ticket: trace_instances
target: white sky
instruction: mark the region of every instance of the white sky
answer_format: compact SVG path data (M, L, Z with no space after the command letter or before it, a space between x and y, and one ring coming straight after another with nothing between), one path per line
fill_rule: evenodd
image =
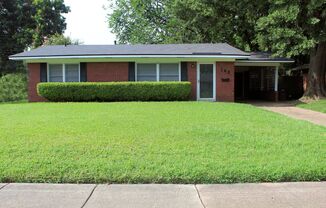
M65 15L66 18L67 28L64 35L69 36L73 39L78 39L84 43L82 44L114 44L115 36L110 31L108 27L107 19L107 15L108 11L107 11L102 7L110 5L108 0L65 0L65 4L70 7L71 12Z

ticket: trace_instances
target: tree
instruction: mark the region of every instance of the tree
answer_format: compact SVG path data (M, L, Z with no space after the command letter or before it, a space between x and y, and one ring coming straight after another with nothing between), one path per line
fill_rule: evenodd
M172 1L169 0L118 0L111 6L113 9L113 13L109 14L109 27L112 28L112 32L116 34L118 38L119 43L164 43L167 31L167 25L170 15L166 8L168 4Z
M33 18L35 22L35 30L33 34L33 48L40 46L43 42L45 37L51 35L58 34L62 34L66 28L65 17L62 16L63 13L67 13L71 10L66 5L65 7L64 0L33 0L33 5L35 12Z
M308 88L303 97L316 98L326 96L326 85L325 81L326 61L326 0L270 0L272 6L271 7L267 16L260 18L257 24L257 30L258 34L256 38L261 50L270 50L276 55L289 57L293 57L306 54L310 56L310 64L308 78Z
M58 33L62 34L66 26L64 17L60 14L69 12L69 7L65 7L63 0L43 0L45 1L37 0L9 0L7 1L0 1L0 74L2 73L16 70L20 63L9 61L7 56L20 52L29 47L36 47L43 44L43 37Z
M246 0L241 1L227 0L224 1L210 0L117 0L113 8L113 13L109 15L109 25L118 38L119 42L124 43L187 43L228 42L237 46L245 50L254 50L258 49L257 43L253 41L255 36L255 22L262 16L267 14L268 8L268 2L261 0L254 1Z
M64 36L63 34L55 34L51 36L49 37L51 38L45 38L44 45L79 45L83 43L77 39L76 40L72 39L68 36Z
M32 13L31 1L15 0L10 1L1 1L0 4L0 60L0 75L5 72L9 71L17 67L17 62L12 62L8 60L8 56L22 51L27 45L31 44L32 40L32 35L31 28L33 28Z
M240 48L247 51L254 51L258 49L258 44L254 42L256 21L261 17L267 14L269 5L268 1L262 0L255 0L257 1L245 0L240 1L228 0L221 1L215 0L175 0L172 9L174 16L173 18L175 31L172 37L176 37L179 42L215 43L218 42L227 42Z

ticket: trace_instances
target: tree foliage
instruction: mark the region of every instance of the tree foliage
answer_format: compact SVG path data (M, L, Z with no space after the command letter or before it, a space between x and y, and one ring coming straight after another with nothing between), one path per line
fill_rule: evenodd
M258 34L256 38L261 50L269 50L280 56L293 57L302 54L310 54L312 48L314 48L317 44L326 40L326 0L310 0L306 1L298 0L270 0L271 3L268 15L264 16L258 20L256 28Z
M112 30L117 36L120 43L164 43L168 31L167 26L170 15L166 7L170 4L171 0L118 0L113 6L114 12L110 16L109 21L109 25Z
M45 38L43 45L79 45L83 43L77 39L72 39L68 36L64 36L63 34L58 34L58 33L53 35L48 38Z
M255 22L268 11L268 2L261 0L253 1L247 0L239 1L227 0L223 1L209 0L118 0L113 7L113 13L109 15L109 25L117 36L120 43L201 43L229 42L245 50L254 50L258 49L258 44L252 40L255 34ZM238 10L245 6L245 10Z
M70 11L69 7L65 6L64 0L34 0L33 5L35 9L35 13L33 19L35 22L35 33L33 33L33 47L37 47L42 45L45 36L57 34L62 34L66 27L65 18L60 14L64 13L68 13Z
M0 73L2 73L15 70L17 63L8 60L8 56L20 52L29 47L37 47L42 45L44 36L52 35L57 33L62 34L66 27L65 18L60 14L69 12L69 7L65 6L63 0L6 0L0 2Z

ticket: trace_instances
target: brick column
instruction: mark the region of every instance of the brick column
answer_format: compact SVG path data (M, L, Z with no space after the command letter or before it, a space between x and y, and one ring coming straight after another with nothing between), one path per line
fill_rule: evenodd
M45 101L47 100L41 97L37 94L37 84L40 83L40 63L29 63L27 67L28 67L28 101L31 102L40 102Z
M228 102L234 102L234 84L235 70L234 63L232 62L217 62L216 65L216 95L217 101Z

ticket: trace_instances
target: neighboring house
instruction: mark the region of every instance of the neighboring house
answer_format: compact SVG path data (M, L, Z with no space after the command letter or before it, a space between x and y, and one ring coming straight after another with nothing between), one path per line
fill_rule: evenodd
M308 76L309 68L309 64L304 64L300 66L297 66L297 67L290 69L292 70L289 70L293 75L302 76L303 80L302 82L303 84L303 91L305 92L307 90L308 82ZM325 77L326 79L326 74Z
M236 99L245 99L250 98L272 100L278 100L278 68L283 63L290 63L294 61L284 58L271 58L267 53L246 53L225 43L217 44L176 44L154 45L79 45L57 46L43 46L33 50L10 56L10 60L22 60L27 63L29 80L28 87L28 101L43 101L44 99L38 96L36 87L39 82L103 82L126 81L190 81L192 86L192 100L228 101L232 102Z

